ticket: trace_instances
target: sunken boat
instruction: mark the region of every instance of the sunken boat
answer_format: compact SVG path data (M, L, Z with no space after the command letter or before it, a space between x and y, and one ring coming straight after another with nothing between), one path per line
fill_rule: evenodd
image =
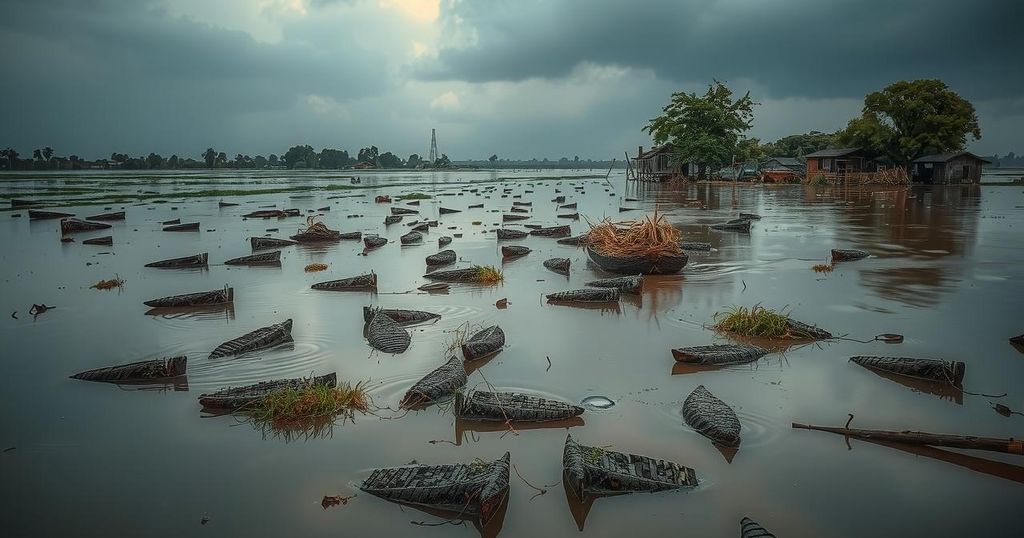
M423 239L422 233L415 231L410 231L409 233L405 234L400 237L400 243L403 245L409 245L419 243L421 243Z
M449 284L442 282L433 282L418 287L417 289L430 293L439 292L447 292L449 289Z
M639 256L620 257L602 254L588 245L587 252L591 260L604 270L615 273L633 275L638 274L675 274L681 271L686 265L688 258L684 252L674 255L663 255L651 257Z
M455 403L455 413L457 417L468 420L511 422L540 422L564 420L578 416L585 411L582 407L562 402L521 393L507 392L493 392L477 390L465 396L457 392Z
M558 238L565 238L571 236L571 230L569 225L563 225L561 226L555 226L538 228L531 231L530 235L534 236Z
M275 248L280 248L296 244L296 242L291 240L277 238L263 237L251 237L250 242L252 250L263 250Z
M512 206L520 206L527 207L532 206L532 202L514 201Z
M957 361L949 361L937 359L929 359L898 357L864 356L853 356L850 361L870 369L918 379L961 387L966 367L965 363Z
M531 251L531 249L527 247L518 245L511 245L507 246L502 246L501 248L502 258L511 258L520 257L529 254Z
M400 403L400 407L405 409L422 407L442 400L452 395L467 383L467 377L464 362L453 355L446 363L426 375L414 384L403 397Z
M578 205L577 201L572 203L564 204L558 206L558 209L576 209Z
M73 218L64 218L60 223L60 230L62 234L65 234L111 228L111 225L106 223L94 222Z
M787 327L792 335L798 338L811 339L830 339L834 337L829 331L792 319L786 319Z
M577 236L569 237L556 240L558 244L568 245L575 246L581 246L586 245L588 235L585 233Z
M574 220L579 220L579 213L567 213L565 214L556 214L556 218L560 218Z
M399 207L391 207L390 210L393 215L413 215L418 213L418 211L411 209Z
M448 265L455 262L457 257L455 251L450 249L448 249L425 257L425 261L427 266L433 267L445 265Z
M164 226L162 230L166 232L180 232L199 231L199 222L195 222L191 223L186 223Z
M498 240L508 240L519 239L527 237L527 232L519 230L515 230L504 228L500 228L495 231Z
M526 209L518 207L512 207L511 209L510 207L510 212L515 213L526 214L530 212L528 209Z
M394 319L378 310L371 310L373 315L366 327L367 340L373 348L386 353L402 353L407 350L411 342L411 337L408 331L397 323ZM366 311L364 309L364 318Z
M363 238L363 242L366 249L373 249L378 248L384 246L388 242L387 238L376 235L368 235Z
M218 201L218 207L221 208L227 207L231 207L239 205L240 204L236 203L220 201L219 203Z
M404 217L401 215L390 215L385 217L384 223L386 227L387 226L401 222Z
M680 246L683 250L698 251L709 251L712 249L712 245L707 242L680 242Z
M260 328L221 344L211 352L209 358L216 358L246 353L271 348L291 341L292 319L280 323Z
M352 232L342 232L337 235L338 239L343 240L353 240L357 241L361 240L362 236L362 231L354 231Z
M312 243L335 242L341 240L341 234L339 231L330 229L322 223L317 222L307 227L307 229L297 234L290 236L290 239L299 243Z
M476 282L480 282L480 268L475 267L458 269L430 272L422 277L432 280L444 282L464 282L469 283Z
M473 205L466 206L469 208L467 209L476 209L483 208L484 206L484 204L473 204Z
M506 452L503 457L489 463L426 465L418 464L392 468L374 469L366 480L359 486L362 491L392 502L452 513L458 518L471 519L481 528L485 527L500 510L508 496L509 486L510 454Z
M105 236L101 237L87 239L82 241L83 244L92 245L96 245L109 246L113 245L112 236Z
M425 311L401 309L391 309L375 308L368 306L364 306L363 311L364 323L369 324L375 315L382 314L387 316L400 325L411 325L433 321L441 318L441 315Z
M163 359L142 361L121 365L94 369L81 372L69 377L75 379L91 381L121 383L135 383L151 381L161 381L186 375L187 360L185 356L179 356Z
M452 240L453 240L451 236L442 236L438 238L438 248L443 248L452 242Z
M179 308L228 304L233 302L233 288L225 287L222 289L177 295L150 300L143 303L147 306L155 308Z
M748 517L743 517L740 522L741 526L741 538L776 538L776 536Z
M715 344L702 346L692 346L672 349L673 358L679 362L712 366L719 366L748 363L757 360L767 354L768 350L757 346L746 344Z
M425 232L429 231L430 223L428 222L423 222L421 223L410 224L412 232Z
M493 325L475 333L461 345L464 359L468 361L482 359L493 355L499 352L505 344L505 335L502 329L497 325Z
M371 272L366 274L340 279L321 282L312 285L311 289L319 290L342 291L351 291L374 290L377 286L377 277L375 273Z
M862 259L867 257L871 254L867 251L856 249L831 249L831 258L833 263L844 261L852 261Z
M545 296L549 302L556 303L598 303L617 302L619 299L619 290L614 288L586 288L553 293Z
M208 253L201 253L193 255L162 260L146 264L145 267L156 268L191 268L206 267L208 264Z
M266 381L250 385L223 389L212 393L200 395L198 399L204 409L228 411L245 410L245 408L262 402L267 396L276 391L287 389L298 389L318 385L333 387L337 385L336 372L310 378L297 378Z
M682 411L685 422L699 433L710 439L717 445L730 448L737 447L740 443L740 422L732 408L716 397L701 384L686 398L683 404Z
M565 442L563 452L563 470L567 488L580 500L593 496L602 496L644 492L654 492L698 486L695 470L672 462L658 460L644 456L613 451L600 447L593 447L580 444L568 435Z
M168 225L176 224L180 224L180 218L175 218L177 219L166 220L168 221L163 221L161 224L165 226Z
M438 213L442 215L458 213L462 211L459 210L442 207L439 207Z
M751 220L745 219L734 219L721 223L712 224L709 228L720 231L732 231L745 233L749 233L751 228Z
M502 222L507 222L525 220L529 218L529 215L517 214L502 214Z
M258 265L280 265L281 250L271 251L272 252L261 253L234 258L227 260L223 263L226 265L253 266Z
M570 267L570 258L551 258L543 262L544 267L552 271L563 274L568 274Z
M285 211L274 209L276 210L259 210L248 213L243 215L243 218L262 218L266 219L273 218L283 218L288 216Z
M117 212L113 212L101 214L96 215L87 217L86 216L87 220L96 221L121 221L125 220L126 216L126 211L119 211Z
M53 220L73 217L74 215L70 213L58 212L53 211L35 210L29 209L28 214L30 220Z
M610 278L587 281L584 285L592 287L617 289L620 293L633 294L637 295L641 293L643 282L643 275L639 274L636 275Z

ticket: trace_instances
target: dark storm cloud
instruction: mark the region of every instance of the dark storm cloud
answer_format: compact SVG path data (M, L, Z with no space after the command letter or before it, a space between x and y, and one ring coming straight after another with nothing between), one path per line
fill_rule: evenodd
M1024 31L1020 31L1024 3L1016 0L930 0L884 1L842 0L719 1L693 0L567 0L559 2L540 0L475 0L471 2L445 2L441 9L446 31L458 44L441 49L436 60L420 66L418 75L424 79L481 82L563 77L583 62L653 69L659 77L679 82L706 82L712 78L753 81L771 97L858 97L898 79L941 77L955 88L977 99L1021 96L1024 79Z

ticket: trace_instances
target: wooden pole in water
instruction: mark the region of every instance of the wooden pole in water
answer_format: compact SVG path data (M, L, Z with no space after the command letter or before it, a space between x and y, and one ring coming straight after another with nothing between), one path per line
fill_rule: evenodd
M812 430L828 432L861 439L923 445L982 450L1020 455L1024 455L1024 440L1009 438L1008 439L931 433L911 431L892 431L820 426L802 424L793 422L791 428Z

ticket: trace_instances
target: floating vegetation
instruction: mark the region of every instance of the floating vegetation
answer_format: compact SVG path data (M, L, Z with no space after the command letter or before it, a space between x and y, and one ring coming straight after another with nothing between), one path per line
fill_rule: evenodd
M474 266L473 268L476 272L476 276L475 281L477 282L491 284L498 283L503 281L503 274L501 270L496 268L493 266Z
M312 263L305 266L304 271L308 273L309 272L317 272L326 270L328 267L328 265L323 263Z
M779 339L794 339L811 338L810 334L793 327L787 314L783 312L777 312L758 304L750 308L739 306L730 307L727 311L715 313L714 317L716 330L732 333L743 336Z
M356 411L364 413L369 410L371 402L363 381L353 386L349 384L334 386L324 383L315 383L298 386L288 386L273 390L262 399L251 404L243 409L257 423L265 424L276 428L288 426L305 421L313 421L327 417L334 417L341 414L352 416Z
M401 201L412 200L417 200L432 199L432 196L424 193L418 192L411 193L399 196L397 199Z
M125 280L121 279L117 274L113 279L105 280L101 280L95 284L89 287L93 289L105 290L109 290L117 288L119 289L123 287Z
M814 272L819 273L831 273L834 269L834 264L817 264L812 267Z
M679 244L681 233L655 210L654 214L639 220L619 222L613 222L607 218L596 224L590 224L587 242L594 250L605 256L654 258L664 256L677 256L683 252Z

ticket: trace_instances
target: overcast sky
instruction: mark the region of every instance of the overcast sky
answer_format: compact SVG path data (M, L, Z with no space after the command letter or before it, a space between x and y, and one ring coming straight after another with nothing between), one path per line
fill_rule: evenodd
M723 80L736 92L750 91L758 103L752 135L768 141L793 133L837 130L859 112L864 94L901 79L940 78L976 105L984 137L970 148L985 154L1024 150L1024 2L1013 0L830 0L4 0L0 28L0 50L4 51L0 89L4 111L0 125L0 147L14 146L24 156L36 147L53 146L58 154L97 158L115 151L197 157L209 145L230 154L280 154L294 144L355 150L370 143L403 156L428 152L430 128L437 128L439 149L454 159L485 158L493 153L509 158L613 158L651 142L641 129L676 90L701 91L712 78Z

